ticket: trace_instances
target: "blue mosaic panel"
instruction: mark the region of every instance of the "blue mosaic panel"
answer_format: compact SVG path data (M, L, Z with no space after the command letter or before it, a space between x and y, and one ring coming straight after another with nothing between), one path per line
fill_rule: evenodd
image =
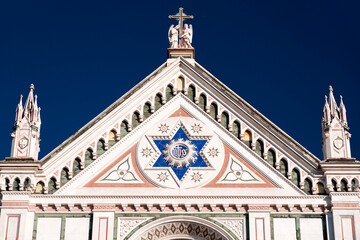
M154 142L158 148L160 150L161 154L153 166L154 167L170 167L174 172L178 179L181 180L190 167L203 167L205 168L208 167L204 160L202 158L199 153L205 144L206 144L207 140L189 140L189 139L185 133L180 127L179 129L171 140L154 140ZM172 166L168 163L171 163L163 158L165 157L163 151L166 150L166 146L168 143L169 145L172 140L178 141L176 140L182 139L185 141L187 140L191 142L189 143L196 146L195 150L197 153L197 155L194 162L193 161L189 161L189 165L187 166L183 165L180 167L176 166ZM186 147L180 146L178 148L183 150L187 148ZM178 155L179 154L174 154L174 152L172 152L173 157ZM167 150L172 151L172 148Z

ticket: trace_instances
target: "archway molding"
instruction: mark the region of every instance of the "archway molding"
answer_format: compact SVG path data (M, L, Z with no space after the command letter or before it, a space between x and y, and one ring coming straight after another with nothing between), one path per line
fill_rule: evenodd
M234 238L223 228L212 222L202 218L197 217L180 215L181 216L173 216L161 218L147 224L136 231L134 234L127 239L132 240L146 240L150 239L155 240L171 240L175 239L198 240L208 240L213 239L230 240Z

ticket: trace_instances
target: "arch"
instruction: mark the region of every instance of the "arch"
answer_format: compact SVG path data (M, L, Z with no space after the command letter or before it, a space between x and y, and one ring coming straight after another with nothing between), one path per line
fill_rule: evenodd
M105 141L102 139L100 139L97 144L97 150L96 154L97 152L97 157L101 156L106 150L105 147Z
M55 177L53 177L49 180L48 185L48 194L52 194L56 192L56 181Z
M140 114L136 111L135 111L132 116L132 129L134 129L141 123L140 120Z
M162 96L159 92L155 97L155 111L159 109L163 104L162 100Z
M89 166L92 162L93 160L93 150L89 148L89 149L86 150L85 155L85 167Z
M341 192L348 192L348 184L346 180L344 179L342 179L340 183L341 187Z
M204 111L206 111L207 101L207 99L205 95L203 94L201 94L199 98L199 107Z
M169 84L166 88L166 101L170 101L174 96L173 93L173 87Z
M144 104L143 110L143 114L144 120L151 116L152 112L151 114L151 104L147 102L147 103Z
M42 181L38 181L40 182L37 182L34 193L37 194L43 194L45 189L44 187L44 183Z
M181 76L180 75L177 79L177 83L176 87L177 85L177 90L179 91L183 91L185 87L185 82L183 77Z
M287 178L288 168L288 164L286 160L285 159L281 159L280 162L280 170L281 174Z
M120 138L122 138L126 136L129 132L128 122L125 120L123 120L120 127Z
M246 130L244 134L244 141L245 145L249 147L250 149L252 145L252 135L250 131L251 130Z
M81 168L81 160L78 158L76 158L73 162L73 176L75 176L79 173L80 173L82 169Z
M308 178L307 177L304 181L304 192L309 195L312 195L312 181Z
M319 195L325 195L326 193L324 185L322 182L317 182L316 187L316 193Z
M338 191L337 187L337 183L335 179L333 179L332 178L331 183L333 187L333 191L337 192Z
M6 191L10 191L10 180L7 178L5 178L5 189Z
M27 177L24 182L24 191L26 191L30 189L31 185L31 179L28 177Z
M223 240L234 239L232 235L230 235L229 230L203 218L190 216L181 216L175 216L165 217L140 226L140 228L136 231L131 233L130 232L131 236L127 236L129 240L135 240L142 239L142 236L148 236L149 232L159 231L163 237L161 239L165 240L176 239L196 239L194 240L205 239L203 235L214 236L213 238L219 240ZM176 227L177 231L163 231L164 227L168 229ZM182 225L184 228L181 229L177 226Z
M292 182L297 186L300 187L300 173L298 169L294 168L292 171L292 180L291 178Z
M114 145L115 145L116 141L116 134L117 134L115 130L111 130L109 133L108 142L109 149L110 148Z
M20 191L20 179L19 178L15 178L14 182L13 183L13 191Z
M61 172L60 183L61 186L65 185L70 179L69 172L68 168L66 167L64 167Z
M236 119L233 123L232 130L232 132L236 138L240 138L241 130L240 124Z
M213 119L217 120L218 111L218 107L216 103L212 102L214 103L211 103L210 108L210 115Z
M269 149L267 155L267 160L270 165L274 167L276 167L276 154L274 150L273 149Z
M255 147L255 153L262 158L264 153L264 145L263 143L259 138L256 142Z
M229 121L230 123L229 119L229 115L228 113L224 111L221 115L221 124L225 129L229 130Z
M188 87L188 95L187 95L189 99L193 102L195 102L196 92L195 86L191 85Z
M351 182L351 191L353 192L357 191L359 187L359 183L357 179L355 178L353 178Z

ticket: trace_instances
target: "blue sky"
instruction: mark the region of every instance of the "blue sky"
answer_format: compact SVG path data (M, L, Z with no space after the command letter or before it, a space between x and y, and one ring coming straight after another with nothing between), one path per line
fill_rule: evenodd
M44 156L73 134L165 61L168 44L167 35L168 27L176 21L168 19L168 15L175 14L181 5L186 13L195 16L190 22L194 28L193 46L196 52L196 61L200 64L297 141L321 159L321 121L324 95L328 93L328 85L333 86L336 99L343 95L348 115L351 136L352 156L360 158L360 116L358 94L359 90L360 62L359 1L310 0L298 1L152 1L54 1L50 0L28 1L14 1L0 2L0 77L1 81L0 96L0 105L2 112L0 120L0 159L10 156L11 134L16 108L20 94L27 95L30 84L34 83L39 105L42 109L41 148L40 157Z

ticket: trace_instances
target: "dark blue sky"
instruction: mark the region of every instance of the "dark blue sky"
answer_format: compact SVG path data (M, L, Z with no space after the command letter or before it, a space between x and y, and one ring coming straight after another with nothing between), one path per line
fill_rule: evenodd
M352 136L351 143L353 156L360 159L360 115L358 98L360 70L360 22L360 1L309 0L297 1L174 1L90 1L68 0L54 1L50 0L20 1L15 0L0 2L0 77L1 81L0 98L1 115L0 122L0 160L10 155L11 133L19 94L27 95L30 83L34 83L39 105L42 109L41 146L40 158L44 156L73 134L165 61L168 44L167 33L169 26L176 21L167 19L169 14L175 14L181 5L186 13L194 15L193 23L194 33L193 45L196 51L196 61L203 66L292 137L318 157L322 159L321 144L321 120L324 98L330 84L334 87L335 97L339 102L339 94L343 95L348 114L348 120Z

